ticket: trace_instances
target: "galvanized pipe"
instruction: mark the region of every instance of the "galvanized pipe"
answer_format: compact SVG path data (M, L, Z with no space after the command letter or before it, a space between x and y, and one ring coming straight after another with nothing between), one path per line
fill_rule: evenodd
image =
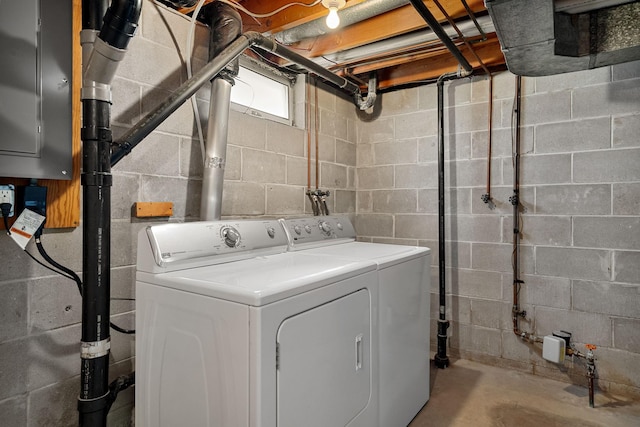
M127 132L115 143L119 147L113 151L111 158L111 166L115 165L197 91L203 85L212 79L247 48L254 46L296 63L353 96L356 105L360 105L368 96L363 96L358 85L351 81L335 74L316 64L312 61L280 45L256 32L248 32L241 35L190 79L185 82L162 103L144 117Z
M200 216L201 220L217 220L221 219L222 197L226 156L229 115L229 103L232 85L227 79L217 78L211 83L210 110L205 148L205 162L203 172L203 179Z

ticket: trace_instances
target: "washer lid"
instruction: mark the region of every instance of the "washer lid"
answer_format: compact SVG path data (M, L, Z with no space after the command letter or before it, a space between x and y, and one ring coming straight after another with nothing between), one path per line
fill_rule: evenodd
M141 271L137 271L137 280L181 290L255 306L261 306L314 289L356 276L376 269L376 265L373 261L350 260L322 255L312 255L301 253L283 253L221 264L157 274L153 274Z
M430 248L422 247L376 243L358 242L350 242L328 246L318 247L306 250L301 250L300 253L306 253L310 255L328 255L357 260L370 260L376 262L380 268L385 268L409 260L425 256L431 252Z

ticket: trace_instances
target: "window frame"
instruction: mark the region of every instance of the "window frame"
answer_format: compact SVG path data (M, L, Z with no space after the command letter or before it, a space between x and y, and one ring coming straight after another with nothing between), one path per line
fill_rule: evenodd
M274 69L265 64L259 63L244 56L240 56L240 67L244 68L282 85L287 88L287 104L288 118L284 118L266 111L234 102L230 102L230 108L235 111L252 116L269 120L280 123L286 124L290 126L294 126L294 100L295 96L294 91L295 79L290 77L285 74ZM238 81L233 86L240 84Z

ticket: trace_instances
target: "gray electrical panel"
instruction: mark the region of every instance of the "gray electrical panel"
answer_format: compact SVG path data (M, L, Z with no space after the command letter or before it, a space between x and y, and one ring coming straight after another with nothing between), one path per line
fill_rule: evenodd
M72 2L67 0L23 0L19 1L0 1L0 176L9 177L60 179L71 179L72 175L72 12Z

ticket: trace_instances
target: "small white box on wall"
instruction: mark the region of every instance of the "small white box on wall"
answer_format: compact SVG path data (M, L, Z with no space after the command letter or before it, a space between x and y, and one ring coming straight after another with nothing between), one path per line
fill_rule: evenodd
M554 363L563 363L565 358L566 350L566 342L564 339L553 336L545 336L543 340L543 353L542 355L544 359Z

